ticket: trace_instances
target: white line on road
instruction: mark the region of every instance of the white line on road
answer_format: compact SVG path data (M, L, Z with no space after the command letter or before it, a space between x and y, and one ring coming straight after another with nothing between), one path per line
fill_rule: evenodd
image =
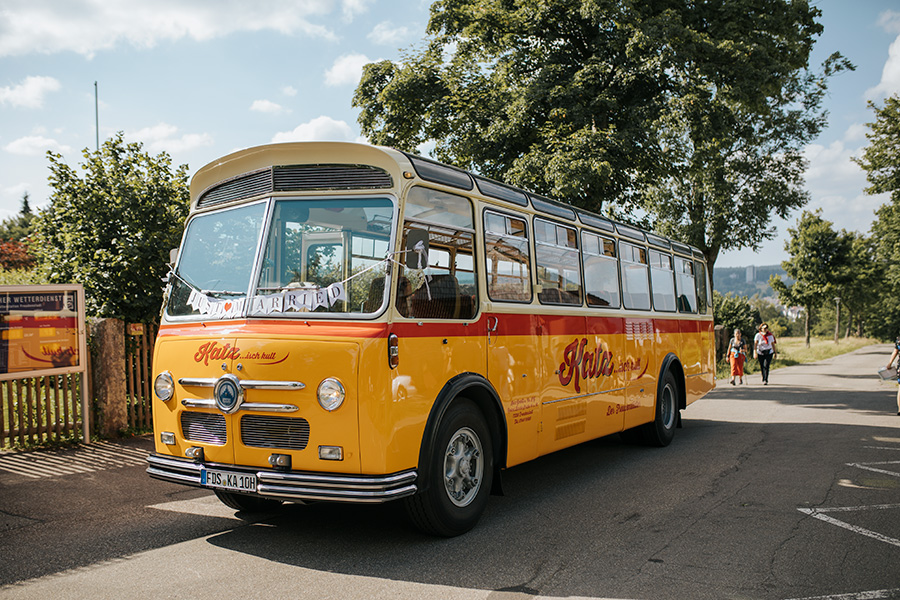
M839 507L824 509L798 508L798 511L820 520L868 537L899 547L900 547L900 539L893 538L874 531L850 524L823 513L832 512L850 512L870 510L900 509L900 504L888 504L886 505L860 506L858 507Z
M821 596L791 599L792 600L875 600L900 598L900 587L894 589L876 590L842 594Z

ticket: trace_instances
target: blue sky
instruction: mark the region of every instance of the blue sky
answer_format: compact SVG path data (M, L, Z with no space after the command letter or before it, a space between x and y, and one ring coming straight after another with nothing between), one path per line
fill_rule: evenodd
M169 152L175 164L188 164L191 173L222 154L253 145L288 140L361 140L351 99L363 64L381 59L399 59L402 51L418 45L424 36L430 2L421 0L157 0L0 0L0 219L19 211L23 193L28 191L32 207L47 204L49 194L46 150L62 153L70 166L82 162L81 149L95 147L94 81L99 89L99 132L101 141L120 130L129 141L141 141L150 153ZM827 130L806 151L810 164L806 182L812 199L807 209L819 209L838 228L868 232L875 209L888 198L865 196L865 175L850 159L866 145L865 124L874 118L866 103L900 91L900 4L894 0L817 0L825 31L818 41L812 62L818 64L833 51L840 51L858 66L856 71L834 77L826 104L831 114ZM756 253L746 250L721 254L717 266L773 265L787 258L783 248L787 228L795 223L799 213L776 223L780 235Z

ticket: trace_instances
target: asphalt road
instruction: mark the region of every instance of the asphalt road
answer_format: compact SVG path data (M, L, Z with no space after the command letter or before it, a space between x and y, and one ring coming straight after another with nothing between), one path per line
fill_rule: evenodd
M407 522L400 506L292 506L248 521L223 506L209 492L148 479L143 459L152 444L147 437L62 451L0 455L0 599L41 598L398 598L524 600L532 598L701 599L900 598L900 417L896 413L896 384L879 382L874 372L887 361L891 346L876 346L820 363L774 370L765 388L754 375L748 385L731 387L722 381L716 391L687 409L672 446L660 449L625 444L616 436L585 444L506 471L504 477L505 497L493 497L477 529L456 539L423 537Z

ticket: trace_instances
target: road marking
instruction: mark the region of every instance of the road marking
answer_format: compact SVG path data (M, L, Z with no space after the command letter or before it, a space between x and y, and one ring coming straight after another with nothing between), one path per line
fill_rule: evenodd
M900 504L885 504L883 505L862 506L854 507L837 507L824 509L808 508L798 508L797 510L803 513L825 522L851 531L895 546L900 547L900 539L893 538L871 530L848 523L827 515L824 513L839 512L855 512L869 510L877 510L900 509Z
M875 468L870 465L900 465L900 461L885 461L881 462L861 463L847 463L847 466L850 466L878 473L891 475L896 477L900 477L900 472Z
M0 471L18 475L31 479L51 478L81 473L87 473L129 466L137 466L146 465L147 451L102 441L89 444L80 444L73 448L58 450L40 450L25 452L0 453Z
M876 590L842 594L821 596L790 599L793 600L875 600L900 598L900 587L894 589Z

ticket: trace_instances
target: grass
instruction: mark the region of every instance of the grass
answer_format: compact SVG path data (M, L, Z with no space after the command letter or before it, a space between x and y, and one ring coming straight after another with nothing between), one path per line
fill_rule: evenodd
M778 339L776 347L777 351L777 356L771 365L771 369L815 362L850 352L866 346L882 343L877 339L852 337L848 338L840 338L839 343L835 345L833 338L815 337L810 337L810 345L807 349L804 337L783 337ZM730 379L730 365L724 358L717 366L716 378L721 379ZM759 363L752 358L752 351L750 351L744 366L745 375L759 372Z

